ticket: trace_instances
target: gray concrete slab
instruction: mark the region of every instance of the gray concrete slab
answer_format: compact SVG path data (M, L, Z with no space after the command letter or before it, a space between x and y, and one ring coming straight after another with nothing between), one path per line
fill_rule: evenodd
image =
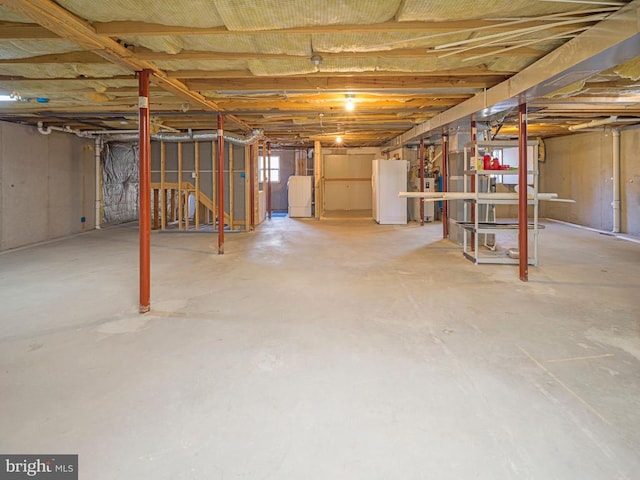
M10 453L79 453L81 479L303 479L634 479L640 469L640 245L551 222L541 234L541 267L531 269L529 284L520 283L514 266L475 266L463 259L459 247L440 239L441 225L380 226L367 219L295 220L276 217L255 232L226 236L225 255L217 256L214 236L202 234L152 234L152 313L137 315L137 229L123 226L0 255L0 425L0 451Z

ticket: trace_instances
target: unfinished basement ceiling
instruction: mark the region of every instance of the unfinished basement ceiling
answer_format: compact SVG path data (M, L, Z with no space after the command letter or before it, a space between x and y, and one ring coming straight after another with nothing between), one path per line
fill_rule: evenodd
M276 0L104 0L98 3L79 0L0 0L0 94L18 93L24 101L0 103L0 119L21 123L66 126L80 130L137 128L137 81L133 72L142 68L152 69L151 111L156 129L215 130L215 112L227 114L226 129L237 135L260 128L275 145L307 146L317 139L330 146L340 134L348 146L381 145L427 120L504 81L616 13L631 1L529 0L405 0L375 1L312 0L283 2ZM533 103L529 129L537 136L566 135L569 126L614 115L628 122L640 116L640 61L637 57L606 71L598 72ZM501 135L513 134L513 120L507 113L501 117ZM346 96L353 96L355 111L345 111Z

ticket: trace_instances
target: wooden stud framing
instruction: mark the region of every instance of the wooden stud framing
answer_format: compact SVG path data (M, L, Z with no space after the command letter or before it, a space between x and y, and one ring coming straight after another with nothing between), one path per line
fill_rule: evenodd
M169 222L175 222L176 197L176 189L171 188L171 192L170 199Z
M159 189L153 189L154 212L153 221L153 229L156 230L158 229L160 225L159 214Z

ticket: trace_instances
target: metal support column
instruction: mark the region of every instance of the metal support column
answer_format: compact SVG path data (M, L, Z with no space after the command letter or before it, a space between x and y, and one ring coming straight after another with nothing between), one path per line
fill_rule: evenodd
M527 105L524 103L519 105L518 124L518 146L519 150L518 179L519 192L518 199L518 222L519 244L519 277L521 281L528 282L528 203L527 180L528 167L527 156Z
M272 200L271 177L271 143L266 141L267 157L267 162L265 172L266 173L265 178L267 189L267 215L270 220L272 217Z
M425 163L424 158L425 152L424 143L424 139L420 137L419 151L420 161L419 165L420 171L419 173L420 187L419 191L424 193L424 171ZM420 198L419 212L420 214L420 223L422 227L424 224L424 198Z
M448 192L448 135L442 135L442 151L441 155L442 159L442 177L443 175L442 188L443 192ZM447 238L449 234L448 223L448 201L443 200L442 220L443 228L443 239Z
M139 88L139 216L139 313L147 313L150 309L150 229L151 223L150 188L150 126L149 103L149 86L150 70L145 69L138 72Z
M218 199L218 254L224 254L224 236L225 220L224 197L224 134L223 127L224 121L222 113L218 113L217 119L218 121L218 127L217 131L218 135L217 144L217 165L218 183L217 187Z
M255 178L255 169L256 151L259 147L259 144L251 144L249 151L249 177L250 199L248 208L250 209L250 226L249 230L252 231L255 229L255 193L256 189Z

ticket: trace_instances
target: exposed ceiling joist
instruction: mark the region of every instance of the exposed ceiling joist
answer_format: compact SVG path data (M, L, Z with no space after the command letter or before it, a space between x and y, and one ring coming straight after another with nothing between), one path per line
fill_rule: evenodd
M521 102L537 99L573 83L634 58L640 51L640 0L634 0L579 36L568 42L507 80L470 99L459 104L393 139L390 146L403 145L425 135L439 132L442 128L475 115L488 108L490 115L511 108Z
M325 91L356 90L372 90L376 91L391 90L398 91L402 90L435 91L439 89L483 89L502 81L505 77L500 75L477 77L473 76L463 77L456 76L446 77L422 75L423 76L381 77L317 77L313 76L301 77L278 77L233 79L229 78L217 80L213 79L195 79L186 81L190 88L200 91L223 91L227 92L247 90L262 91L278 91L285 90L290 91L321 90Z
M156 83L166 90L209 111L221 111L220 107L198 93L191 90L180 81L168 77L166 73L148 61L137 58L132 52L111 38L98 34L91 24L67 11L51 0L2 0L2 4L27 17L61 37L74 42L115 64L120 65L133 71L147 69L152 72ZM249 131L249 126L238 119L230 118Z
M142 36L173 35L214 35L218 34L243 36L250 35L259 36L272 33L281 34L324 34L349 32L353 33L402 32L453 32L463 30L483 28L493 31L506 31L514 28L505 24L505 20L461 20L459 21L425 22L386 22L374 24L353 24L349 25L339 24L275 29L245 30L239 31L229 30L225 27L197 28L191 28L184 26L175 26L126 21L102 22L95 22L93 25L97 34L115 37L131 35ZM524 20L518 25L526 28L545 25L549 21L539 20Z

